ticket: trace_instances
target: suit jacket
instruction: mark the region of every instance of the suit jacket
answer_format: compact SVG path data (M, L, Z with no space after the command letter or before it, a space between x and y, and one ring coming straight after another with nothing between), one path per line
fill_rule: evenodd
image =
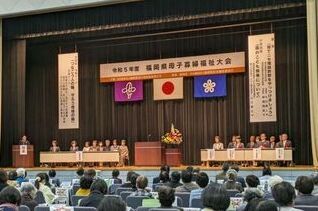
M88 197L87 198L83 198L80 202L79 206L88 207L93 207L97 208L102 200L104 199L104 196L101 192L97 191L92 191Z
M249 142L246 147L247 148L258 148L258 144L256 142L252 144L253 143Z
M311 194L303 194L301 195L297 195L294 203L296 205L303 205L318 206L318 196L315 196Z
M162 184L165 186L167 186L171 188L176 188L183 185L181 184L183 183L178 182L174 182L170 181L169 182Z
M32 198L29 194L23 194L21 197L21 205L23 205L27 206L30 210L30 211L34 211L34 209L37 205L38 207L38 203L33 199Z
M284 143L281 141L277 143L276 144L276 148L288 148L292 147L292 144L290 140L287 140L285 144L285 145L284 147Z
M235 143L231 142L228 144L228 148L235 148Z

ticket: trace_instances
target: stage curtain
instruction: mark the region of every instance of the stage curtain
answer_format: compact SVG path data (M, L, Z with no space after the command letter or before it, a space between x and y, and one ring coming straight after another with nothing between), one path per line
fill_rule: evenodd
M318 105L318 64L317 66L318 55L317 51L318 47L317 43L318 37L317 27L318 21L318 4L316 0L307 0L307 17L308 51L308 61L309 83L310 109L311 117L311 139L313 159L313 164L318 167Z

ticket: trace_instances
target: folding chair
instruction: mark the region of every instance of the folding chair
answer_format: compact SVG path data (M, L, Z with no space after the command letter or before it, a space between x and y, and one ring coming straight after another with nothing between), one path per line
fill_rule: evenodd
M30 211L29 207L28 207L24 205L20 205L18 209L20 211Z
M182 199L183 207L189 207L190 193L188 192L183 193L185 192L176 192L175 195L176 196L181 198Z
M126 199L130 194L131 196L132 191L124 191L120 193L120 196L123 201L126 201Z
M135 209L140 206L142 206L142 203L143 199L147 199L150 197L144 196L129 196L126 198L126 202L127 206L132 208Z

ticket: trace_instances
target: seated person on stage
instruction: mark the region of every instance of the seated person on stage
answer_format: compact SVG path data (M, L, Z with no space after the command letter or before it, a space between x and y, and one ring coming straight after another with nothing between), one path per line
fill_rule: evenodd
M13 187L10 186L5 188L0 192L0 210L3 211L18 211L21 201L21 196L19 190Z
M298 192L298 193L294 202L295 205L301 205L318 206L318 196L312 195L312 192L314 188L314 184L312 178L305 176L301 176L299 177L298 177L295 183L295 188Z
M165 186L161 186L158 191L158 195L159 201L161 206L159 207L162 209L172 209L183 210L183 209L176 207L174 207L172 206L175 200L175 190L172 188Z
M52 184L53 185L56 187L60 187L61 183L61 181L57 178L56 177L56 171L54 169L50 169L52 170L49 170L48 174Z
M105 140L105 144L104 151L111 151L111 145L109 144L111 144L110 140L106 139L108 140Z
M192 203L191 205L192 199L201 199L201 196L202 192L206 187L209 183L209 179L208 175L204 172L201 172L197 175L196 180L197 185L198 183L199 189L193 190L191 192L189 202L190 207L192 207Z
M264 134L263 132L260 136L260 142L259 140L258 144L260 148L269 148L270 146L269 140L268 142L265 132Z
M154 177L153 180L153 184L159 183L160 181L160 173L163 172L167 172L169 175L170 170L170 166L166 165L164 165L160 167L160 172L158 177Z
M191 192L192 190L199 189L199 186L195 183L192 182L192 173L190 171L184 170L183 170L181 174L181 177L183 185L176 188L176 192Z
M232 136L232 140L231 141L228 145L228 147L229 149L234 148L235 148L236 144L236 136L234 136L236 135Z
M224 149L224 146L222 142L221 141L221 140L219 136L215 136L213 145L213 149L216 150L220 150Z
M126 206L126 203L119 197L105 197L101 202L99 205L99 208L98 206L97 211L124 211L128 210Z
M253 136L250 136L250 138L249 143L248 143L246 148L258 148L258 145L257 145L255 136L251 135Z
M125 166L126 161L130 160L129 159L129 152L128 148L126 144L126 140L122 140L121 143L120 147L119 145L120 159L119 166Z
M180 184L180 180L181 176L179 172L177 171L175 171L171 173L171 178L169 182L165 183L165 187L166 186L173 188L176 188L183 185L182 184L181 182Z
M88 196L90 193L90 188L93 182L93 178L92 177L84 176L85 177L81 177L80 182L80 187L76 193L75 195L78 196Z
M85 198L80 201L79 206L88 207L93 207L97 208L101 202L105 197L103 196L107 194L107 185L105 181L101 179L96 179L92 184L90 188L90 192L89 196Z
M275 201L279 206L278 210L285 211L300 211L299 209L293 208L295 198L296 198L295 190L291 184L283 181L283 182L276 184L272 189L272 194Z
M38 173L36 177L35 184L34 184L37 190L42 192L46 203L48 204L52 204L55 198L55 196L50 187L48 186L47 181L46 174L44 173Z
M226 188L224 189L231 190L236 190L240 192L244 191L243 190L241 183L237 182L237 172L233 169L229 169L227 172L227 181L222 185Z
M281 135L281 141L276 144L276 148L290 148L292 147L292 143L289 139L288 141L288 135L285 133Z
M90 142L88 141L86 141L82 151L85 152L91 151Z
M276 145L276 140L275 136L270 136L270 147L268 148L275 149Z
M52 142L52 146L50 147L50 151L53 152L59 152L60 150L60 146L59 148L57 140L53 140Z
M119 151L119 146L117 145L117 141L115 138L112 143L111 150L112 151Z
M226 179L226 174L230 167L229 163L228 162L224 162L222 166L222 172L221 172L216 175L215 182L221 181L219 182L222 183L223 185L223 183Z
M25 135L23 135L21 139L20 141L19 139L19 145L28 145L31 143L27 140L27 136Z
M235 148L238 149L243 149L244 147L244 143L241 142L241 137L240 136L236 136L236 143Z
M77 144L76 140L72 140L70 148L70 151L73 152L79 151L79 148Z
M21 182L26 182L30 181L26 178L26 170L23 168L19 168L16 170L17 174L17 178L16 180L19 186L23 183Z
M110 178L114 180L114 182L112 183L117 184L122 184L122 181L119 177L120 173L119 170L115 169L112 171L112 178Z
M202 211L221 210L225 211L226 210L227 210L230 204L230 198L227 193L226 190L222 185L214 183L211 183L204 189L201 196L204 209L202 209Z
M103 141L99 141L98 144L97 152L98 151L104 151Z
M34 211L34 209L37 205L38 207L38 203L35 199L36 195L36 189L32 183L28 182L23 184L20 190L21 194L21 205L23 205L27 206L30 210L30 211Z
M90 151L98 151L98 149L97 140L93 140L92 143L92 147L91 145Z
M137 181L136 179L136 184L137 190L129 195L132 196L145 196L152 197L152 194L146 189L148 185L148 181L147 177L143 176L138 176Z

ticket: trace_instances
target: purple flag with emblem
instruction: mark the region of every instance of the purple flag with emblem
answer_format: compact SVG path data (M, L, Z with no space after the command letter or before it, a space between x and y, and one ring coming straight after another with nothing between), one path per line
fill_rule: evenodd
M119 82L115 82L115 90L114 88L115 94L115 102L137 101L143 100L143 82L142 80L139 80L135 81L131 81Z

